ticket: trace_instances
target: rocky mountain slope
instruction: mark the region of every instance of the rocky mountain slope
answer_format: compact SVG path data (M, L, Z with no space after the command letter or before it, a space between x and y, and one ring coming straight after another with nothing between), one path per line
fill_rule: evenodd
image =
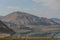
M0 20L1 19L5 16L0 16Z
M10 34L14 32L12 29L11 29L1 21L0 22L0 32L5 33L9 33Z
M42 17L38 17L27 13L21 12L17 12L19 11L15 12L9 14L2 19L2 21L7 22L16 23L14 24L23 25L52 25L53 23L53 25L57 23L53 22L50 20L46 18Z
M60 25L59 25L60 24L54 21L55 20L48 19L43 17L39 17L30 14L32 14L24 13L24 12L18 12L18 11L17 12L13 12L5 16L4 16L4 18L1 19L1 21L3 21L5 25L6 24L8 26L6 30L8 33L12 33L10 31L12 31L13 33L16 32L17 33L11 36L11 37L22 37L25 36L26 37L26 36L32 35L36 37L38 35L39 37L41 37L41 35L43 35L44 36L45 35L46 38L46 35L49 36L50 34L55 34L56 32L60 32L59 30L60 30ZM4 30L5 30L5 27L3 31L5 32ZM35 36L35 34L38 34ZM12 30L10 30L11 28ZM41 32L42 34L40 34ZM45 35L45 34L47 34ZM7 30L8 30L8 31ZM10 30L10 31L9 31ZM13 30L13 31L12 30ZM43 34L44 34L44 35ZM48 34L49 34L49 35Z
M0 38L7 37L13 34L14 33L16 33L6 25L1 21L0 22Z
M51 18L51 20L55 21L55 22L60 24L60 19L56 18Z
M13 12L7 15L2 19L1 19L7 26L8 24L8 27L13 29L15 32L20 33L27 32L31 32L32 31L32 27L40 27L40 25L57 25L59 24L53 21L43 17L38 17L27 13L16 11L18 12Z

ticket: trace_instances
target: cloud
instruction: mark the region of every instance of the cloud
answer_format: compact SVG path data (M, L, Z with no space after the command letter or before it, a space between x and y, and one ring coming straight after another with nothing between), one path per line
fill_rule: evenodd
M32 14L37 16L42 17L53 18L60 18L60 12L58 11L52 10L48 11L50 10L44 11L36 9L35 8L32 12Z
M50 8L56 9L60 9L60 2L59 4L60 1L58 0L31 0L34 2L39 4L42 3L42 5L46 6Z
M25 12L30 13L28 12L32 9L28 8L25 8L27 7L23 8L18 6L8 6L4 8L6 10L1 10L0 13L0 15L3 15L4 16L12 12L17 11Z
M15 6L8 6L7 9L13 11L18 11L22 8Z
M8 5L7 10L14 11L26 11L30 9L28 8L24 8L16 6L9 6Z
M32 8L24 8L17 6L9 6L8 5L7 10L10 10L7 12L12 12L17 11L26 12L40 17L45 17L49 18L56 17L60 18L60 12L56 10L46 9L48 8L42 9L34 8L30 9Z

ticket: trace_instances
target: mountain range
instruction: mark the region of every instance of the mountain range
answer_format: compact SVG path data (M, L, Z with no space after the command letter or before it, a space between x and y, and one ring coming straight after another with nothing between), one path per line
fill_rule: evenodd
M40 32L46 32L46 30L49 32L52 31L52 32L55 32L56 31L58 32L59 28L53 28L53 26L55 27L59 27L59 26L55 26L55 25L60 25L60 19L57 19L57 18L51 18L51 19L49 19L44 17L38 17L31 14L26 13L25 12L19 12L20 11L13 12L7 15L2 17L1 15L0 19L3 23L0 24L3 24L4 23L5 25L7 25L8 28L7 29L8 29L8 31L6 32L11 33L10 31L12 31L12 35L13 33L21 34L22 33L24 34L24 33L26 34L26 33L31 33L32 32L32 33L37 33L38 32L40 33ZM4 28L4 30L7 30ZM53 25L53 26L50 25ZM9 31L9 30L11 30ZM1 25L0 26L1 26ZM47 28L47 29L46 29ZM51 29L50 28L51 28ZM52 28L53 28L53 29ZM3 29L2 29L3 30ZM51 30L52 29L52 30ZM56 29L56 30L55 30ZM18 36L19 36L19 35Z
M1 21L0 22L0 38L5 37L7 37L13 34L14 33L16 33L6 25Z
M16 23L14 24L23 25L50 25L59 24L57 23L52 20L50 20L46 18L42 17L38 17L27 13L21 12L17 12L19 11L15 12L14 12L7 15L3 18L2 17L2 21L7 22Z
M58 18L51 18L51 20L53 20L55 22L60 24L60 19Z

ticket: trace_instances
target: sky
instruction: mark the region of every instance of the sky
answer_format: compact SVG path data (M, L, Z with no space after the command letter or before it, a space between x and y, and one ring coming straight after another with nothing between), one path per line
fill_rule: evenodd
M4 16L12 12L17 11L26 12L40 17L55 18L60 18L60 0L0 0L0 15Z

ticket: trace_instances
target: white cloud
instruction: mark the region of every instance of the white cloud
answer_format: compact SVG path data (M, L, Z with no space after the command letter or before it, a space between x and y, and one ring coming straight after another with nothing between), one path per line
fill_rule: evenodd
M57 9L59 9L60 7L60 2L59 4L57 0L31 0L34 2L38 3L42 3L42 5L47 6L50 8Z
M0 14L4 16L12 12L17 11L25 12L29 13L30 9L31 8L24 8L17 6L8 6L4 9L6 10L2 10L1 9Z
M20 11L29 13L40 17L45 17L49 18L56 17L60 18L60 16L59 12L52 10L43 10L45 9L41 10L36 8L31 9L29 8L23 8L16 6L8 6L7 9L8 10L11 12L14 11ZM57 15L57 13L58 13L58 14Z
M14 11L27 11L31 9L27 8L24 8L16 6L9 6L8 5L7 10Z
M22 9L16 6L8 6L7 9L9 10L16 11L20 11L18 10Z

